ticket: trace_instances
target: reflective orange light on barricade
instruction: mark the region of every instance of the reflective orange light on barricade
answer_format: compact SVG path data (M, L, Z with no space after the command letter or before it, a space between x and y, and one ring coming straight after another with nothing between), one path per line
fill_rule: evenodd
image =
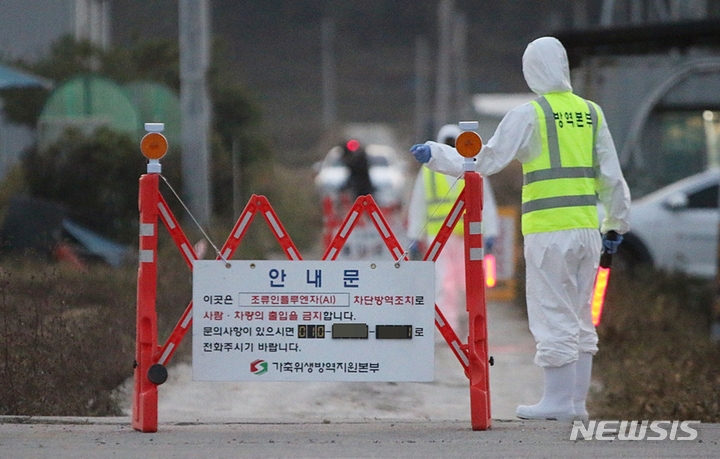
M482 139L476 132L470 131L463 131L456 139L456 149L460 155L466 158L471 158L477 155L480 151L482 147Z
M495 257L491 254L487 254L484 258L484 264L486 285L489 289L495 286L497 281L496 272L496 261Z
M591 306L592 319L593 325L597 326L600 323L602 311L610 273L610 268L600 266L597 271Z
M158 160L165 155L168 149L168 142L164 135L159 132L148 132L141 140L141 151L146 158L153 160Z

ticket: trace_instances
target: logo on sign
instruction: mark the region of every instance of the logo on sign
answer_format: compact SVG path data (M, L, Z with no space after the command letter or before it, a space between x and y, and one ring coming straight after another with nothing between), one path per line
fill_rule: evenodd
M257 375L261 375L267 372L268 370L268 363L263 360L259 359L252 362L251 362L250 366L250 370L253 374Z

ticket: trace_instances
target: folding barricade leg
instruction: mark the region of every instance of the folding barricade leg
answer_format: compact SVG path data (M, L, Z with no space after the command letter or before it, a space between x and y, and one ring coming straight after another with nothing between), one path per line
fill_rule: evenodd
M491 427L489 377L488 370L490 363L488 353L487 330L487 313L484 288L485 284L483 260L484 252L482 237L482 177L475 172L465 172L465 194L467 201L464 223L465 235L465 265L467 306L469 317L469 338L467 348L470 361L469 371L470 385L471 421L473 430L486 430Z
M445 219L438 233L430 245L422 261L431 261L435 262L439 256L444 246L463 213L465 209L465 193L463 188L458 196L451 210ZM449 324L441 310L437 304L435 304L435 324L439 331L462 366L466 375L469 376L469 361L467 355L467 350L460 340L456 333Z
M192 301L187 307L165 344L161 348L158 343L156 304L157 284L157 248L158 218L162 220L191 270L193 261L198 259L195 252L159 191L159 174L146 174L140 177L139 194L140 222L140 242L137 299L137 323L136 356L134 374L135 381L132 410L132 428L144 432L156 432L158 423L158 386L166 380L167 374L165 367L192 324ZM256 213L260 212L289 259L300 260L300 255L265 196L252 195L216 259L227 259L231 258L245 234Z
M158 174L145 174L140 178L139 191L140 221L137 303L136 358L134 364L134 390L132 410L132 425L134 429L146 432L155 432L157 428L157 406L158 402L157 385L151 382L147 375L155 360L157 352L157 319L155 306L156 302L157 252Z
M324 260L336 260L340 253L344 245L363 214L367 214L376 228L380 236L388 249L396 261L407 258L403 249L394 234L383 214L371 195L366 195L358 197L345 218L338 228L337 232L328 245L321 259Z

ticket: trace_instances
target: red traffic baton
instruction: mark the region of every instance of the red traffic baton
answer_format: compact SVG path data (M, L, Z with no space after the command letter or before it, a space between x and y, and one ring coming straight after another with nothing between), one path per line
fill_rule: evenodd
M591 305L592 322L594 326L598 326L600 323L606 293L610 275L612 259L612 255L603 250L596 275ZM610 240L616 240L618 235L615 231L609 231L606 237Z

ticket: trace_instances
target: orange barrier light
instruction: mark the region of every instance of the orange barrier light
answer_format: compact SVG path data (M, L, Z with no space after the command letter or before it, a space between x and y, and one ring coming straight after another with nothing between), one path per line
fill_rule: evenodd
M480 151L482 147L482 140L476 132L470 131L465 131L458 135L456 139L456 149L460 155L466 158L471 158L477 155Z
M160 132L148 132L141 140L141 151L146 158L153 160L158 160L164 156L168 149L168 141Z
M491 254L487 254L484 258L484 263L486 282L486 287L491 288L495 286L497 282L496 269L496 261L495 257Z

